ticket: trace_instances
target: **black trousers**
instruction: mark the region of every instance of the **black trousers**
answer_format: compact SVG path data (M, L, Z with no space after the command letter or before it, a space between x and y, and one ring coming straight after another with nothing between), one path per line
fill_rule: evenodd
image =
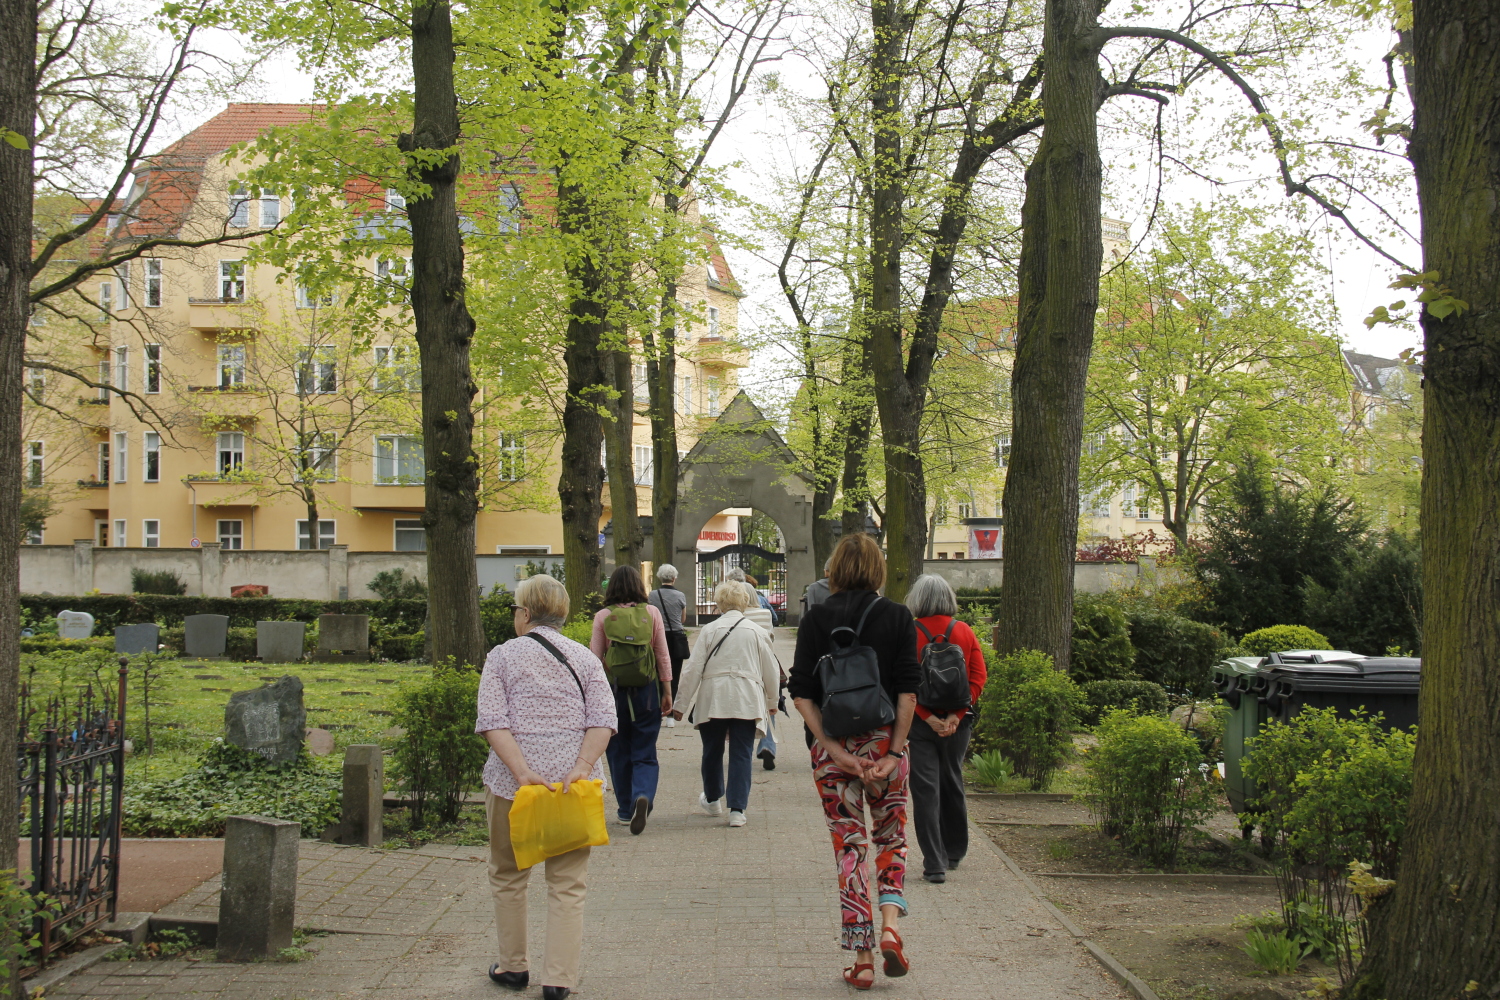
M923 859L923 874L941 873L964 858L968 847L968 822L962 770L972 732L972 711L961 721L954 735L940 738L921 717L914 719L909 738L911 813Z

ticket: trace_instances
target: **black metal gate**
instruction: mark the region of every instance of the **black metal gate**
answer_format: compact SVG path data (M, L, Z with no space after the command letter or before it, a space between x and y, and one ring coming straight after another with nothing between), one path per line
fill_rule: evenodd
M739 543L724 546L711 552L703 552L698 555L697 618L699 625L715 618L713 592L729 568L738 568L757 579L757 589L766 592L779 617L784 619L786 611L786 578L785 555L749 543Z
M52 699L40 710L30 704L30 691L22 687L17 751L21 836L30 847L30 874L17 872L26 889L45 903L35 927L41 946L33 961L40 966L73 939L116 916L119 889L120 825L124 767L124 725L127 667L119 668L118 694L112 705L108 694L89 685L72 700Z

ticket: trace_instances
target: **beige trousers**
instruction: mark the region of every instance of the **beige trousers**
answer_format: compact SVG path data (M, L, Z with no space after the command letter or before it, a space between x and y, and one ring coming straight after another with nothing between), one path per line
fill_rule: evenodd
M548 908L541 985L575 988L579 980L587 867L591 848L585 847L544 860L545 878L548 888ZM494 899L500 972L529 970L527 939L527 887L532 869L517 869L511 843L509 812L513 802L486 791L486 808L490 840L489 878Z

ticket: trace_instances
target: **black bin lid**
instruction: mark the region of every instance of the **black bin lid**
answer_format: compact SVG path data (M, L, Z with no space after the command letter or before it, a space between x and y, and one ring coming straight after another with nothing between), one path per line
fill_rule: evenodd
M1283 663L1268 670L1267 686L1272 696L1290 694L1295 691L1415 693L1420 686L1421 658L1399 657L1354 657L1348 659L1317 662Z

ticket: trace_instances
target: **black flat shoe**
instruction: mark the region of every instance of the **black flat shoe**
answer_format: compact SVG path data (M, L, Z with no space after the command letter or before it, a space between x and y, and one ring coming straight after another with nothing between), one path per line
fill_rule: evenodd
M948 865L948 870L953 870L959 867L961 859L950 859Z
M946 879L946 874L942 872L933 872L931 873L924 873L922 877L930 883L939 884L945 883Z
M529 983L529 971L509 972L499 971L498 962L490 967L488 975L491 980L497 984L518 991L526 988Z
M565 1000L571 995L571 989L567 987L557 986L549 986L543 985L542 990L543 1000Z
M644 830L651 804L645 795L640 795L635 799L633 815L630 821L629 828L632 835L638 835ZM556 987L566 992L558 994L559 998L567 996L566 988Z
M775 755L767 749L762 749L757 756L762 760L764 770L773 770L776 768Z

